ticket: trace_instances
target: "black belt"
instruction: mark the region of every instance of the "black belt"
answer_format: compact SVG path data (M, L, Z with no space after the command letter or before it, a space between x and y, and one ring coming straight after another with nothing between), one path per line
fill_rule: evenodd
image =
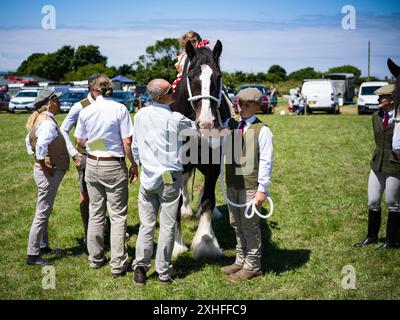
M86 156L90 159L98 161L125 161L125 158L123 157L97 157L90 154L89 154Z

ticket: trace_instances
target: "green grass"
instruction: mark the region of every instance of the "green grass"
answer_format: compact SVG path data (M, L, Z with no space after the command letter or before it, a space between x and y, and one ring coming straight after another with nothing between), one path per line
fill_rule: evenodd
M272 116L260 116L273 131L275 151L272 194L276 210L274 216L263 224L263 261L264 277L240 284L230 284L219 271L220 266L233 261L235 240L227 218L227 209L218 186L217 203L226 218L214 223L215 232L227 257L219 261L192 261L190 252L174 262L176 282L168 287L160 286L154 275L143 289L132 285L132 274L116 279L111 278L109 266L94 271L89 269L86 256L81 245L83 234L79 211L79 189L77 171L71 166L60 187L49 226L51 247L67 249L67 254L55 261L56 277L56 290L42 290L42 268L27 266L25 262L27 239L36 204L36 188L33 180L32 159L26 154L24 145L26 114L0 114L1 159L0 210L0 299L251 299L400 299L400 250L377 252L374 246L359 250L352 247L353 243L362 239L366 232L367 216L367 181L370 168L369 161L373 146L370 116L356 116L355 107L342 107L342 115L279 116L279 110ZM133 257L138 228L137 196L138 184L130 186L128 222L129 230L133 235L127 244L130 256ZM341 286L344 265L353 265L357 273L357 290L344 290ZM189 245L198 223L194 220L184 223L185 242ZM385 237L386 210L380 236ZM196 175L195 191L200 187L200 176ZM61 115L57 117L60 124L65 115Z

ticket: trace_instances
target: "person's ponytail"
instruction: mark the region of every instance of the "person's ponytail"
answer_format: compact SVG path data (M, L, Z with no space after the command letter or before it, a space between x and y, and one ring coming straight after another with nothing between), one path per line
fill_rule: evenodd
M39 115L44 111L48 110L48 104L44 105L37 110L36 109L28 119L26 125L26 129L29 131L31 131Z

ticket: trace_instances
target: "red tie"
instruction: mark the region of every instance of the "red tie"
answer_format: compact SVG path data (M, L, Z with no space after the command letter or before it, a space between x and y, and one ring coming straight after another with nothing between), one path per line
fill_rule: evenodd
M242 120L241 122L240 120L239 130L240 128L242 136L244 135L244 129L246 125L246 122Z
M386 112L384 117L383 126L385 130L388 124L389 119L389 115L388 112Z

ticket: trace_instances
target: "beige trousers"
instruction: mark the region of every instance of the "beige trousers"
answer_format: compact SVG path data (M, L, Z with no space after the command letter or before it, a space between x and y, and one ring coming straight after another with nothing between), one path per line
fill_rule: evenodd
M104 247L104 230L106 214L107 209L111 223L110 243L111 247L111 258L110 262L111 272L116 274L122 272L126 269L128 262L128 257L125 245L126 223L128 204L128 170L124 161L99 161L87 159L85 179L89 196L89 220L87 240L87 247L89 255L89 267L96 268L105 262Z
M247 219L244 215L244 208L239 208L229 205L230 223L235 232L237 244L236 247L236 264L242 266L246 269L254 271L261 270L261 246L262 240L261 235L260 218L255 214L251 219ZM257 191L251 190L235 190L234 188L228 187L227 194L231 201L239 204L243 204L251 200Z
M36 212L32 223L29 235L27 254L30 255L40 255L40 249L49 246L48 239L48 223L58 188L64 176L66 171L62 170L55 170L54 175L53 176L47 175L38 165L34 165L34 179L38 189L38 196Z

